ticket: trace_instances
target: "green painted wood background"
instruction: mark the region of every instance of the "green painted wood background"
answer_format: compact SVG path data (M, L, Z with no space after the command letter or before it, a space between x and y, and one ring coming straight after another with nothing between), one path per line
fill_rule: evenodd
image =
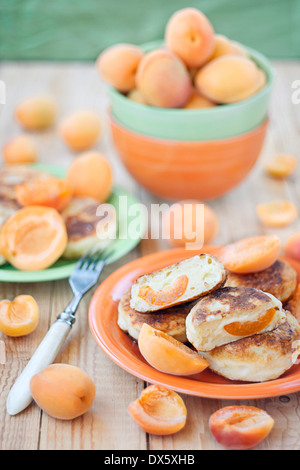
M300 0L191 0L187 2L183 0L16 0L0 0L0 60L20 59L29 60L94 60L105 47L118 42L129 42L137 44L161 38L167 21L171 14L178 9L188 6L198 7L208 16L217 32L222 33L249 46L257 49L271 58L300 58Z

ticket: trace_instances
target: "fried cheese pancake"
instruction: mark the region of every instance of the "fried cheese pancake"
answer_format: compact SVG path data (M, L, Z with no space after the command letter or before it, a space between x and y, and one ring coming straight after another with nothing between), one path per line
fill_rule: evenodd
M278 298L283 303L289 300L294 294L297 284L297 274L295 270L287 261L278 260L268 268L260 272L248 274L238 274L229 272L225 286L234 287L242 286L255 288L271 294Z
M62 216L66 225L68 237L68 243L65 251L63 257L68 259L79 258L85 254L90 248L104 248L110 244L116 231L116 221L112 214L104 215L97 215L97 210L100 205L99 201L95 199L87 197L77 197L72 199L66 208L62 212Z
M186 320L187 336L190 343L199 351L208 351L227 343L232 342L259 332L261 333L272 330L278 326L285 318L285 314L280 301L271 294L249 287L225 287L207 295L198 301L189 314Z
M188 314L195 302L183 304L165 309L161 311L153 313L143 313L135 311L130 305L131 294L130 289L121 297L118 307L118 324L120 328L135 340L138 340L140 331L144 323L145 323L156 329L168 334L183 343L187 342L185 321Z
M231 380L235 380L251 382L262 382L275 379L279 377L292 366L297 358L297 348L300 337L300 326L296 319L288 312L286 312L286 320L275 329L271 331L260 334L256 334L216 348L210 351L201 354L210 364L210 369L217 373Z
M300 324L300 284L298 284L294 294L292 298L285 304L284 308L290 312L297 320Z
M131 289L131 300L130 304L132 308L140 312L152 312L161 310L172 306L191 301L207 294L222 286L225 282L227 273L223 265L213 256L206 254L200 254L156 271L152 273L140 276L133 285Z

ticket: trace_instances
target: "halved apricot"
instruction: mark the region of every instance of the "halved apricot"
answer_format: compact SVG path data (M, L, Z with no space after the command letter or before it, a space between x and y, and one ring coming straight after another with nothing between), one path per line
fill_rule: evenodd
M55 209L39 206L29 206L21 209L6 221L2 228L0 240L0 251L4 258L17 269L30 271L46 269L61 257L66 247L68 240L66 227L62 217Z
M29 295L18 295L13 301L5 300L0 301L0 331L9 336L17 337L18 336L23 336L29 334L35 330L38 324L39 316L39 308L34 298Z
M70 201L72 194L71 186L64 180L49 176L47 179L37 179L17 186L15 191L17 200L21 206L44 206L51 207L59 211L62 211Z
M150 434L161 435L166 435L173 434L183 429L186 423L187 411L184 403L181 397L175 392L159 385L152 385L143 390L140 398L130 404L128 410L131 416L138 425L146 432Z
M266 163L265 168L266 172L270 175L277 178L286 178L290 176L294 171L297 165L298 160L294 155L284 154L278 154L273 157Z
M273 227L282 227L286 226L290 224L297 218L298 212L296 205L286 199L281 201L275 201L264 203L258 204L256 208L257 214L261 222L265 225Z
M265 439L273 428L274 422L273 418L263 410L252 406L228 406L221 409L211 415L209 421L209 427L212 434L218 443L229 449L236 450L244 450L249 449L257 445Z
M159 306L163 306L167 305L176 300L182 296L186 290L188 285L188 278L185 274L177 278L172 285L165 288L159 291L156 291L151 288L152 287L146 286L141 287L139 291L138 296L143 299L148 303Z
M255 321L237 322L233 322L229 324L224 326L224 329L230 334L236 336L246 336L255 334L263 330L271 321L275 314L275 310L276 309L272 308L267 310L264 314Z
M225 268L229 271L243 274L257 272L267 269L270 266L278 259L281 248L281 243L279 237L275 235L262 235L260 236L246 238L223 247L218 251L218 258L223 264Z
M198 374L208 367L208 362L204 359L195 351L191 349L171 336L144 323L141 330L138 341L139 350L149 364L156 369L162 372L174 375L183 376Z

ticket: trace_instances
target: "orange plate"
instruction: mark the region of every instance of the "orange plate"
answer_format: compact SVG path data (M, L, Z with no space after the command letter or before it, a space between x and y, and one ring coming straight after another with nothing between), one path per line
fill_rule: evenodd
M109 276L97 289L91 301L89 312L89 320L91 331L100 347L117 365L133 375L153 384L160 384L182 393L201 397L225 399L249 399L271 397L300 391L300 365L295 365L277 380L261 383L248 383L228 380L217 375L208 369L197 375L186 377L173 376L158 371L153 368L144 360L139 351L137 344L117 326L117 306L122 295L131 285L138 276L148 273L199 253L199 251L186 250L179 248L151 254L133 261L120 268ZM200 251L217 255L218 247L214 246L207 246Z

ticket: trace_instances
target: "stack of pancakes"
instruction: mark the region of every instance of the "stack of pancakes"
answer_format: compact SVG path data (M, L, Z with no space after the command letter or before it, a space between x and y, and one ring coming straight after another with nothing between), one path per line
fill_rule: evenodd
M105 248L111 241L116 229L116 221L112 214L97 215L97 211L100 205L98 200L88 197L73 197L65 209L61 213L65 223L68 236L68 244L62 257L70 259L78 258L85 254L89 249L95 246L98 248ZM7 166L0 169L0 230L6 220L21 208L16 198L16 187L21 184L28 183L38 179L39 180L49 178L49 174L37 170L30 166L17 165L15 166ZM0 255L0 265L6 262L4 258Z
M118 310L118 324L122 330L128 333L133 339L137 340L143 323L147 323L151 326L172 336L183 343L187 342L186 329L186 318L192 308L196 303L199 297L207 294L212 290L222 286L226 280L226 271L219 261L213 257L205 254L201 254L152 273L138 278L131 288L124 294L119 303ZM171 301L169 304L162 306L146 300L139 297L139 291L141 287L149 286L154 291L161 291L170 286L174 283L174 279L187 275L190 286L181 297ZM198 272L203 274L198 276Z
M183 343L187 342L203 357L208 361L211 370L229 379L253 382L261 382L278 378L293 365L300 335L300 326L294 316L286 309L296 290L297 284L297 273L287 262L279 260L266 270L251 274L239 274L227 273L222 265L215 257L205 254L201 254L149 274L140 276L120 300L118 310L118 326L137 341L143 322L172 336Z

